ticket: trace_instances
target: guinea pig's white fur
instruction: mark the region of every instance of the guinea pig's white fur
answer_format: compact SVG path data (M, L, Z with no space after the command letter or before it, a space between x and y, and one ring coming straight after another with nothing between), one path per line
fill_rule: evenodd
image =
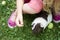
M47 20L42 17L38 17L33 21L31 25L33 25L32 30L34 30L36 24L39 23L40 23L40 26L45 29L47 26L52 20L52 14L50 14L52 13L48 14Z

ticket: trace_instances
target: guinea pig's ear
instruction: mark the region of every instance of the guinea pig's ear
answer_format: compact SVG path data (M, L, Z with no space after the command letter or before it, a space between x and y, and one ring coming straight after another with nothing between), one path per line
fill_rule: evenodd
M32 30L34 34L35 34L39 33L43 31L43 29L40 24L41 23L38 23L34 26L36 27Z

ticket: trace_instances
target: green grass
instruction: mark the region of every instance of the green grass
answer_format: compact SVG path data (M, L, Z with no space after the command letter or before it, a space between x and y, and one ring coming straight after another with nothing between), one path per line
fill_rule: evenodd
M16 6L16 3L15 2L17 1L13 0L6 0L6 3L8 4L4 5L1 4L2 0L0 0L0 40L60 40L60 24L55 24L54 22L54 28L50 30L51 29L46 28L41 34L35 35L32 33L31 27L31 23L34 17L31 15L24 15L24 27L23 28L19 28L17 27L13 29L10 29L7 25L7 21L9 17L10 16L12 11L15 10ZM30 16L31 16L31 17L30 18Z

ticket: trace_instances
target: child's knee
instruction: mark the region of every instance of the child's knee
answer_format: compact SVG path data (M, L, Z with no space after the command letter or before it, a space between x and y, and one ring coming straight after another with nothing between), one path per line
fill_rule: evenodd
M39 13L42 9L42 6L41 8L37 8L35 9L29 6L28 3L25 3L23 7L23 12L26 13L31 14L35 14Z
M43 7L43 1L42 0L38 1L36 0L32 0L28 3L26 4L30 7L37 13L41 11Z
M24 3L23 10L24 13L32 14L36 14L38 12L34 11L27 3L25 5Z
M35 0L36 1L32 0L28 3L25 3L23 7L23 11L28 13L33 14L39 13L42 9L43 8L43 4L42 0L39 1Z

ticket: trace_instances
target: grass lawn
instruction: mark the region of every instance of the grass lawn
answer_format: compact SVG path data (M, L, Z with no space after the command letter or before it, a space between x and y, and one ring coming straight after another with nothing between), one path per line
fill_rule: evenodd
M3 5L1 4L2 0L0 0L0 40L60 40L60 24L55 24L54 22L54 28L50 30L51 29L46 28L41 34L35 35L32 33L31 27L31 23L33 19L34 18L30 15L24 15L24 27L23 28L19 28L17 27L13 29L10 29L7 25L7 21L9 17L10 16L12 11L15 10L16 6L16 1L14 0L6 0L6 5ZM31 17L30 18L30 16L31 16Z

